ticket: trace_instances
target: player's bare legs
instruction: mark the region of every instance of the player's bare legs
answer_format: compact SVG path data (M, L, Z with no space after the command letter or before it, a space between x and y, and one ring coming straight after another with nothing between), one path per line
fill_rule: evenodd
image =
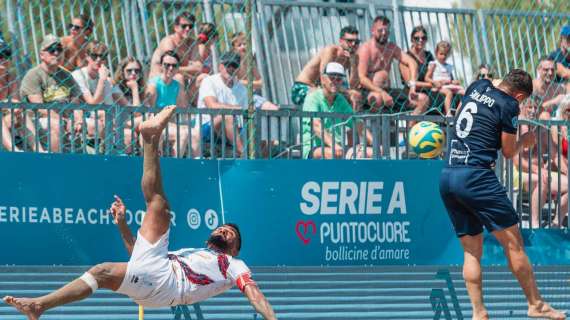
M536 283L532 267L524 250L524 245L517 224L506 229L493 232L493 234L502 245L509 264L509 267L517 279L528 301L528 316L532 318L537 318L561 320L566 318L565 314L553 308L544 301L540 295Z
M33 298L18 298L6 295L3 299L4 302L13 306L30 320L38 320L42 314L49 309L76 301L84 299L91 295L96 288L92 288L93 284L91 286L85 281L85 274L81 277L76 279L57 290L44 296ZM86 274L92 275L92 281L96 281L96 287L109 289L116 291L120 286L126 273L127 263L104 263L92 267Z
M142 189L146 203L147 211L139 232L148 242L155 243L166 233L169 228L170 220L169 206L163 189L158 151L160 138L161 134L175 110L176 106L167 106L152 118L148 119L140 124L139 128L143 141L144 154L143 167L143 174L141 183Z
M473 311L473 320L485 320L489 319L487 311L484 305L482 291L482 279L481 262L483 239L483 234L478 234L480 235L472 236L466 235L461 237L460 240L464 250L463 276L471 302Z

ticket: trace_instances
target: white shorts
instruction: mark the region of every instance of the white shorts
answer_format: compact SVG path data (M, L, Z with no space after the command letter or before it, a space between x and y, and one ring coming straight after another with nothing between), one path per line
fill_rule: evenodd
M164 307L178 304L180 297L177 282L177 278L173 269L172 263L168 256L169 230L154 244L150 244L139 232L131 257L128 263L127 270L123 281L117 292L128 296L140 305L147 307Z

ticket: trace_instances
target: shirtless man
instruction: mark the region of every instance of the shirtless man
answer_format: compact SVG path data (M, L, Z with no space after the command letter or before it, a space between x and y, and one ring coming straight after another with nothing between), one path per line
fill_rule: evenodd
M223 292L236 284L253 306L266 320L276 320L273 309L251 276L250 270L242 260L236 257L240 251L242 242L239 228L234 224L224 224L214 230L206 243L208 248L194 249L184 249L172 252L168 251L170 221L171 217L169 204L163 189L158 152L158 145L161 135L176 107L165 107L157 116L142 123L139 128L144 141L143 175L141 183L147 210L135 242L127 227L118 225L130 256L129 263L104 263L93 267L81 276L56 291L46 295L34 298L19 298L8 296L3 298L4 302L13 306L31 320L38 320L44 312L58 306L87 298L99 288L106 288L128 296L140 305L147 307L162 307L196 303ZM125 209L118 198L111 209L115 218Z
M555 68L556 63L550 57L544 57L540 59L537 70L538 76L537 78L533 80L533 94L542 99L542 108L546 111L552 114L565 97L566 91L565 87L562 83L558 83L554 81L556 73Z
M426 109L429 103L429 99L427 95L423 93L416 93L416 81L418 72L418 68L417 64L413 58L403 51L395 44L388 41L390 33L390 21L387 17L379 16L374 19L371 30L372 38L366 42L359 48L358 53L359 60L358 67L358 75L361 84L366 93L365 97L370 105L373 112L378 112L381 107L393 108L396 100L400 103L408 106L414 109L412 114L417 115L423 113ZM389 75L393 59L397 60L408 67L410 72L408 84L409 92L399 89L390 88Z
M174 78L181 83L186 83L190 82L188 97L193 99L197 92L194 79L203 71L203 64L200 60L199 43L192 35L192 30L195 24L195 16L187 12L183 12L174 19L174 32L162 39L152 55L150 72L148 78L150 79L161 74L162 71L161 58L165 51L174 51L180 58L178 73Z
M11 68L11 60L12 52L10 47L4 42L0 42L0 102L20 102L18 92L18 82L15 76L10 72ZM2 109L2 145L5 150L22 151L21 149L13 144L12 130L15 130L19 135L21 129L23 129L23 121L22 108L16 109ZM33 138L34 130L33 123L29 117L27 117L27 128L32 136ZM32 139L28 139L28 145L32 148L36 147L35 146ZM15 128L12 129L12 116L16 120L14 121Z
M342 28L340 33L339 44L331 45L324 48L305 65L301 72L297 77L291 91L291 97L294 104L302 106L309 91L314 89L322 83L321 80L325 66L330 62L337 62L341 64L349 75L348 80L348 88L343 92L351 103L354 110L358 111L361 98L361 94L358 90L359 82L357 71L358 59L356 52L360 43L359 34L358 30L352 26L347 26Z
M62 65L67 71L71 72L78 68L84 67L87 63L86 56L87 58L87 51L86 47L93 30L93 21L86 15L84 14L77 17L74 17L69 25L69 29L70 35L63 37L61 41L64 51L63 53L64 57Z

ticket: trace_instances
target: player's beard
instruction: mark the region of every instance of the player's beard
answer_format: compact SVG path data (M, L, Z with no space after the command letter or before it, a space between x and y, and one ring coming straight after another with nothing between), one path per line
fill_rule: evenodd
M207 241L207 244L214 247L223 252L226 252L229 247L229 246L228 242L224 239L222 235L210 235L210 236Z

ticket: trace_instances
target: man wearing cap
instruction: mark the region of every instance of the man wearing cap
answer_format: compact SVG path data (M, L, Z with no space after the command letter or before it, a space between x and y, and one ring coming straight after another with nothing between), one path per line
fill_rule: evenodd
M556 72L557 76L555 80L557 82L566 82L567 90L570 90L570 82L568 82L570 78L570 24L562 27L560 34L559 48L555 51L550 54L549 57L556 62Z
M358 89L359 83L358 75L356 71L358 63L358 57L356 53L360 42L358 30L353 26L347 26L341 29L339 43L327 46L324 48L307 63L297 77L291 90L291 98L294 104L302 106L309 91L317 88L321 82L321 77L325 67L330 62L337 62L341 64L349 75L348 83L341 88L342 91L352 104L353 110L358 111L361 99L361 95Z
M352 132L356 121L351 118L312 118L304 117L302 130L303 146L303 158L326 159L350 157L360 158L373 156L373 150L366 145L371 145L373 139L371 134L367 129L362 135L363 127L362 122L356 122L358 134L353 136ZM350 104L340 90L346 78L346 73L343 66L336 62L331 62L326 65L321 79L322 87L311 92L306 98L303 105L303 112L324 112L353 114L354 112ZM365 146L354 147L353 137L364 135L366 140Z
M389 41L390 29L390 20L384 16L377 16L374 20L371 28L372 38L359 47L358 54L359 58L358 69L358 74L362 88L364 89L364 96L371 108L370 110L374 112L379 112L381 108L385 108L395 111L399 111L405 108L409 108L413 109L412 114L418 115L422 113L426 110L429 103L429 97L423 93L416 93L416 83L418 67L416 62L411 56L404 52L395 44ZM409 80L406 85L407 89L390 88L390 83L389 76L392 62L395 58L402 64L406 65L409 70Z
M41 63L37 66L29 70L24 77L21 84L20 93L22 100L32 103L76 103L80 102L81 93L73 78L70 73L60 67L63 55L62 54L63 48L59 38L53 35L47 35L43 40L40 46L40 57ZM61 110L55 109L50 111L49 118L47 110L43 109L39 110L40 117L39 122L43 130L50 129L50 152L60 152L60 117L67 119L69 115ZM81 112L78 110L74 112L74 121L73 126L76 131L80 131L83 124L83 120L81 116ZM67 129L63 126L62 130Z
M235 75L240 65L241 60L239 55L234 52L226 52L220 57L219 73L208 76L202 80L199 90L198 103L198 108L223 109L243 109L247 108L247 89L240 82ZM217 116L213 117L213 122L209 115L199 116L195 126L192 131L192 147L194 156L200 156L200 141L202 137L207 140L211 135L213 129L216 134L221 134L223 120L227 141L233 145L238 156L242 155L243 149L243 144L238 130L234 130L234 125L237 125L235 116Z
M177 74L180 62L178 54L174 51L165 51L159 59L161 66L161 73L149 79L145 95L145 103L153 107L163 108L168 106L175 105L179 107L188 108L188 103L183 84L174 76ZM178 156L182 156L188 141L189 131L187 126L179 124L178 126L174 123L170 123L168 131L169 135L170 147L169 155ZM178 143L178 136L180 139L180 143Z

